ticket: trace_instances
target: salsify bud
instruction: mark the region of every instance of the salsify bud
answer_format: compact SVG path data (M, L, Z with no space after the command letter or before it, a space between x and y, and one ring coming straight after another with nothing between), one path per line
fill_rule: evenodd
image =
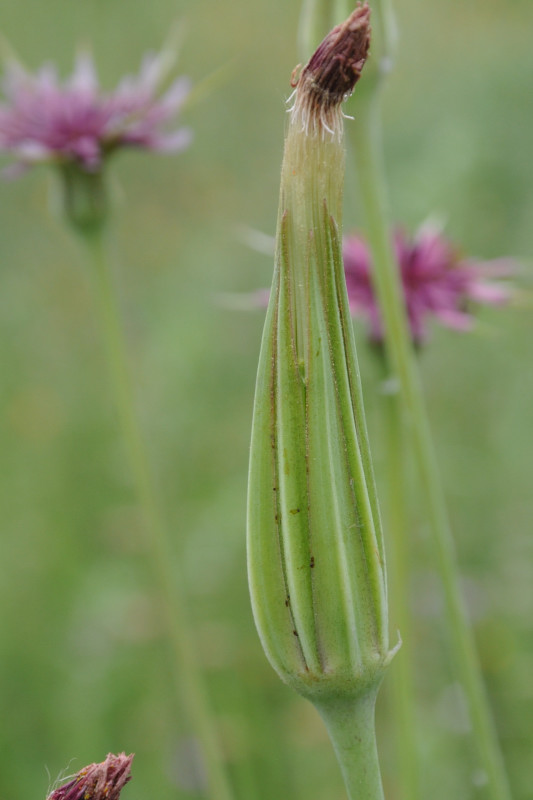
M248 569L254 617L266 655L283 680L319 706L329 698L375 693L389 659L387 595L382 535L363 408L360 381L343 268L340 231L344 163L342 101L351 93L364 65L369 45L369 10L366 2L325 38L297 79L283 159L275 268L258 369L251 448L248 508Z

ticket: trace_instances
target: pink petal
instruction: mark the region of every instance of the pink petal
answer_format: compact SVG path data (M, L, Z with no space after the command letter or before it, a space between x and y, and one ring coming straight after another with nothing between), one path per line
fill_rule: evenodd
M503 305L509 302L512 296L513 292L512 288L507 286L498 285L486 282L474 282L468 288L468 296L474 301L480 303L485 303L491 305Z
M154 136L150 148L159 152L178 152L186 148L191 143L193 136L192 130L188 128L182 128L174 133Z
M183 76L177 79L164 94L158 102L166 114L170 115L175 113L180 109L191 90L191 82L189 78Z
M473 325L473 318L469 315L467 313L455 310L448 309L444 310L435 310L434 313L438 320L445 325L450 328L461 331L467 331L471 329Z
M68 86L74 90L90 95L94 95L98 89L98 81L94 62L90 54L86 52L82 52L77 55L73 74L68 84Z

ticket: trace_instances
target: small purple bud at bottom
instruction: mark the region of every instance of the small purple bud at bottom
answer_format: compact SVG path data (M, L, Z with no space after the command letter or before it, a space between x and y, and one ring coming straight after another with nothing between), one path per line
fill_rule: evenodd
M131 778L131 764L134 756L123 753L117 755L109 754L103 762L90 764L78 772L74 778L55 790L48 796L47 800L118 800L122 789Z

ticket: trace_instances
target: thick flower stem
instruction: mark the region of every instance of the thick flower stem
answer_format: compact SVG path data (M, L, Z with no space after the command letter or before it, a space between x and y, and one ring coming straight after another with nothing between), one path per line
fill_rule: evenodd
M186 710L203 752L209 786L209 796L215 800L232 800L232 794L224 769L222 756L210 713L195 654L195 646L190 635L179 578L175 573L172 555L159 505L145 444L137 414L125 343L107 250L105 237L100 229L82 235L93 269L101 318L102 332L119 419L139 501L144 513L146 532L146 553L152 572L164 628L174 661L173 673L179 698Z
M355 697L339 697L322 703L314 702L325 723L341 769L349 800L384 800L375 735L375 704L377 691L372 689Z
M349 126L356 155L360 194L366 218L367 232L375 267L374 278L386 335L386 349L392 370L400 385L399 399L404 405L419 475L421 496L425 498L434 543L436 562L444 590L446 615L459 675L467 697L472 725L482 765L486 773L492 800L509 800L511 796L505 769L484 685L473 636L460 590L455 548L429 424L421 382L409 335L402 293L390 239L381 140L379 99L377 93L355 109L356 120Z

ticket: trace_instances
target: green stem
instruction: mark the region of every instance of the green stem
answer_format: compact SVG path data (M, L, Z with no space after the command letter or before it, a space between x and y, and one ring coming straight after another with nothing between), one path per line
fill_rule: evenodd
M179 577L175 575L172 554L159 506L149 461L137 414L120 314L104 237L101 231L97 230L82 236L90 257L96 282L104 341L118 413L139 500L144 513L147 537L147 552L151 565L161 611L175 665L173 672L177 690L201 745L205 762L211 798L215 800L231 800L232 794L225 772L219 744L213 726L203 685L195 656L195 647L189 632Z
M306 63L314 50L319 43L333 25L331 14L330 3L323 0L303 0L298 32L298 39L299 49L303 62ZM343 15L342 20L348 16L349 12Z
M323 704L314 702L325 723L339 763L350 800L384 800L375 735L375 705L377 690L372 689L356 697L341 697Z
M388 533L387 562L390 579L390 606L394 614L393 625L398 626L402 639L402 646L395 658L395 665L389 680L393 710L399 795L404 800L420 800L419 767L415 705L413 638L409 598L409 552L406 517L406 498L404 430L403 410L395 395L389 393L384 398L386 425L386 469L387 477L385 510L386 514L386 529ZM381 353L380 361L385 368L386 380L389 373Z
M473 635L460 590L455 548L430 429L421 382L409 334L400 280L390 239L381 139L380 109L377 92L357 109L355 121L350 127L356 154L360 192L366 217L367 231L375 268L373 274L386 334L386 348L392 369L400 384L400 396L407 412L414 453L417 462L422 495L426 498L437 564L444 590L446 614L458 670L468 701L472 725L493 800L508 800L511 796L503 760L485 690Z

